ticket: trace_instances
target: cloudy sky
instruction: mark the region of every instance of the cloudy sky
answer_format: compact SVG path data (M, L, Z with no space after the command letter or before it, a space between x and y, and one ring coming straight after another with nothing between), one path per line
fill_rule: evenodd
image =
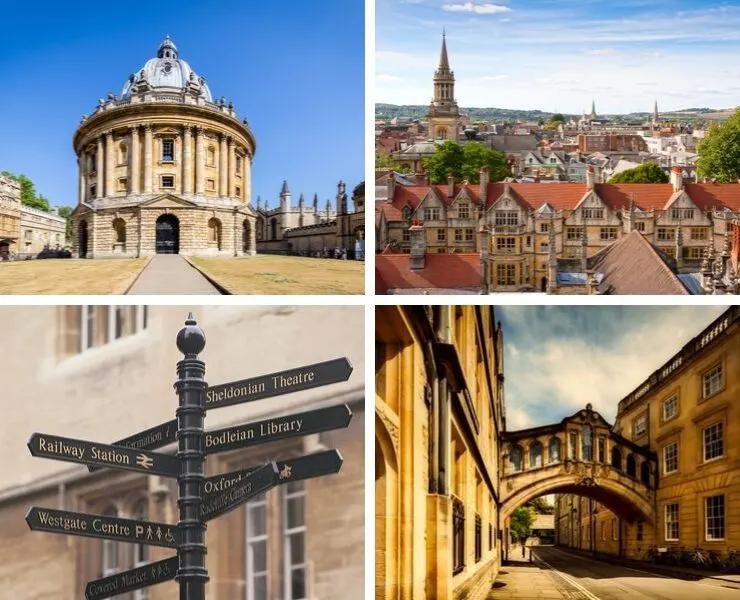
M514 0L376 0L376 101L398 104L427 104L432 96L432 75L438 61L442 29L446 28L450 61L456 76L456 96L461 107L494 107L579 113L589 108L594 97L599 114L651 111L656 98L662 111L694 107L731 108L740 104L740 70L734 63L740 49L740 3L698 0Z
M554 423L584 407L589 402L613 424L618 401L632 391L723 311L726 307L708 306L602 306L598 307L558 306L496 306L494 312L504 327L505 365L505 382L507 429L512 430Z

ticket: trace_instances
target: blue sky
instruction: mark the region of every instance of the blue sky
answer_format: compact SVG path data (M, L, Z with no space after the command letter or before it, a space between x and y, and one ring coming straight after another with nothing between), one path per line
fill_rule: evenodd
M507 429L514 430L557 422L590 404L613 424L618 402L637 387L652 373L724 311L726 306L495 306L495 315L504 328L504 353Z
M456 95L460 106L515 108L578 113L590 108L592 97L600 114L652 111L656 98L662 111L694 107L732 108L740 104L740 70L732 64L740 49L740 5L736 2L709 2L701 0L503 0L376 0L376 101L398 104L428 104L432 94L432 74L438 62L442 28L446 28L450 62L456 76Z
M247 118L258 142L253 169L252 198L267 198L276 207L283 178L288 179L296 206L300 191L310 199L318 192L322 208L327 198L334 199L339 179L348 183L348 194L364 177L364 3L360 0L314 0L310 2L245 2L240 0L161 2L130 1L116 5L70 2L13 2L4 7L0 67L2 91L0 98L0 169L28 175L53 204L72 205L77 204L77 167L71 139L83 113L93 113L98 99L111 91L119 95L127 78L153 56L166 34L170 34L184 60L200 75L206 78L215 99L223 96L233 101L240 117Z

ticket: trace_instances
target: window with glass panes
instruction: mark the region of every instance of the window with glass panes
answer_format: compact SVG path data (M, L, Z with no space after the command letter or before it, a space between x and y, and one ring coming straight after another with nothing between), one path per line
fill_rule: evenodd
M516 247L516 238L512 237L496 237L496 246L498 251L514 251Z
M708 427L703 430L703 459L705 462L717 458L724 456L723 431L723 422L718 422Z
M85 305L60 307L63 312L60 324L60 334L63 339L64 354L73 354L81 352L110 343L118 339L141 332L147 327L147 307L141 306L118 306L114 305L106 306Z
M566 240L576 240L581 239L583 230L581 227L568 226L566 229Z
M674 395L669 398L663 402L662 408L662 412L663 420L666 421L671 419L677 415L678 407L678 399L676 395Z
M669 474L678 471L678 443L674 442L665 446L663 452L664 474Z
M718 495L705 498L705 535L706 541L721 540L725 539L725 525L724 502L724 495Z
M584 219L603 219L604 215L604 210L600 208L583 208L582 211L582 215Z
M540 233L548 233L549 231L549 226L550 226L549 222L543 222L538 225L540 225L539 229Z
M709 228L705 227L692 227L690 234L690 239L695 240L707 240L709 237Z
M263 495L257 499L248 502L246 506L246 575L245 600L267 600L268 581L267 514L267 497Z
M285 595L285 600L304 600L308 598L307 581L306 536L305 513L305 492L304 481L293 481L284 486L283 506L284 516L283 520L285 541L284 545Z
M473 241L474 237L474 230L471 228L466 228L465 231L465 241Z
M704 248L700 247L683 247L683 255L685 259L692 260L699 260L703 258Z
M664 537L666 541L679 541L679 503L670 503L665 505L665 532Z
M174 162L174 140L170 139L162 139L162 155L161 160L164 162Z
M690 220L694 218L694 209L690 208L673 208L671 211L671 218L674 220L680 220L684 219L686 220Z
M497 284L501 286L511 286L516 285L516 266L513 264L497 264Z
M462 241L463 237L463 230L461 229L455 229L455 241L458 242Z
M496 211L495 216L495 225L499 226L503 226L510 225L508 226L518 225L519 217L518 211Z
M645 221L635 221L634 226L635 230L641 232L645 232L646 228L646 224Z
M466 203L462 203L458 205L458 218L462 219L466 219L470 218L470 205Z
M102 576L105 577L112 575L120 570L119 561L119 542L112 540L102 540ZM102 513L105 516L114 517L118 517L118 511L112 507Z
M440 220L440 209L437 207L424 208L424 220Z
M675 240L675 228L658 228L657 233L657 239L661 241L670 241Z
M437 229L437 241L445 241L446 239L446 230L444 229Z
M618 235L618 228L614 227L602 227L600 230L600 239L604 241L609 240L616 240Z
M720 390L722 386L722 364L719 363L703 374L702 381L703 397L706 398L712 395Z
M633 425L633 433L636 438L645 434L647 430L647 414L642 414L635 418Z

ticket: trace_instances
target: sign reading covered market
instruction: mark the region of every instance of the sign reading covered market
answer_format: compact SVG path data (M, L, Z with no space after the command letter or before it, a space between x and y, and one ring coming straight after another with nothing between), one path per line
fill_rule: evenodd
M177 365L178 379L175 386L179 399L177 418L109 444L34 432L27 444L33 456L87 465L90 471L108 468L176 478L178 487L179 523L170 524L31 506L25 518L31 530L164 547L178 551L173 557L89 582L85 591L86 600L100 600L176 579L180 585L180 600L205 600L205 584L207 580L205 534L206 522L241 506L253 498L280 484L338 473L344 460L336 449L249 467L242 470L205 478L206 455L347 427L353 414L347 405L332 406L290 415L283 415L210 432L204 431L204 414L209 409L255 401L347 381L353 369L346 357L262 376L210 387L205 384L205 364L197 358L205 345L205 336L190 314L177 337L177 347L185 356ZM178 441L177 455L151 450L163 448Z

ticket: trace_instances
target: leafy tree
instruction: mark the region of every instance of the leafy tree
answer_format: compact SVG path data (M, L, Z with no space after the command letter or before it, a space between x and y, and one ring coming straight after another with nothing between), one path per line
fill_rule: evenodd
M530 507L522 506L515 510L512 514L510 522L510 530L513 540L522 544L526 542L527 538L531 536L532 530L532 525L534 521L534 511Z
M608 183L667 183L669 178L659 165L652 163L644 163L634 168L630 169L613 176Z
M565 122L565 117L560 113L556 113L551 116L549 120L549 123L553 123L558 122L562 123Z
M28 206L48 212L49 210L49 201L42 195L36 195L35 187L31 179L22 174L20 175L16 175L7 171L2 171L1 174L18 182L21 187L21 203Z
M728 120L721 124L715 124L710 127L704 139L700 140L697 149L699 156L697 177L701 179L707 178L722 183L732 182L740 180L740 108Z
M66 230L65 237L67 240L71 240L73 236L72 219L72 207L67 206L63 206L58 209L58 215L66 220Z
M411 170L408 166L401 165L398 163L389 155L381 153L376 152L375 159L375 168L378 169L388 168L400 173L407 173Z
M525 505L531 508L537 514L549 515L554 513L554 506L550 504L546 501L544 497L538 497Z
M477 142L469 142L463 145L449 141L437 146L435 154L424 160L424 167L430 175L433 184L443 184L451 171L455 181L466 179L475 185L480 182L480 169L484 166L488 167L490 181L499 181L511 175L510 168L504 155Z

